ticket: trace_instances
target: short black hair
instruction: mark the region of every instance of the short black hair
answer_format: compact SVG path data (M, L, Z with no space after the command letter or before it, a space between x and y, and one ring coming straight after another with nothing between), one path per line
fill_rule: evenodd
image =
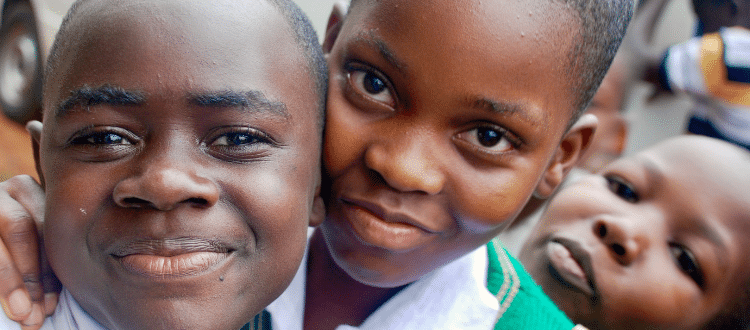
M566 75L571 83L571 92L574 96L573 106L575 110L570 122L570 126L577 120L587 107L594 95L606 73L622 41L634 10L634 0L547 0L554 2L562 3L574 16L580 25L573 40L573 46L568 55L570 64L567 68ZM350 9L354 7L360 0L351 0Z
M316 32L309 19L292 0L264 0L268 3L273 5L281 14L291 29L297 45L302 52L312 79L313 79L318 97L319 117L319 127L322 129L324 123L328 82L328 74L327 65ZM46 85L57 70L61 49L65 47L70 37L68 30L69 23L76 14L80 6L90 0L77 0L73 4L64 18L50 51L45 68L43 81Z

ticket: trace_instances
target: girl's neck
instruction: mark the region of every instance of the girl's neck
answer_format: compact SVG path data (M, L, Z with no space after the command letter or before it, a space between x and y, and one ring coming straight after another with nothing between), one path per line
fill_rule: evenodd
M358 282L352 278L337 265L330 255L324 238L320 230L315 230L310 240L307 268L305 300L304 329L335 329L337 325L346 324L353 326L359 326L379 307L403 288L381 288L369 286Z

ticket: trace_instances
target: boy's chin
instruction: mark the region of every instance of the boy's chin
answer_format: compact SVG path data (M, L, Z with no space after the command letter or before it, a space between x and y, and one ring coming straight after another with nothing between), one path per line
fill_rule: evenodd
M107 328L118 329L239 329L247 323L267 305L272 301L259 301L262 294L250 295L246 292L216 292L214 296L202 294L198 296L179 295L173 296L149 296L145 298L131 300L126 298L128 295L139 296L145 295L137 292L123 293L122 299L118 299L118 303L125 304L113 309L109 308L109 315L91 315Z

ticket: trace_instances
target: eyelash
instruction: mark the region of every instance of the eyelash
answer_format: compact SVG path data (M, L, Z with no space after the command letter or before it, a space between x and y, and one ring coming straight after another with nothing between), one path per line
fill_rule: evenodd
M674 258L678 268L693 280L699 287L703 287L705 282L703 273L693 253L683 246L678 244L670 244L670 251Z
M473 151L493 157L504 154L512 150L516 150L520 148L522 144L521 140L508 130L496 125L484 123L476 126L457 134L454 140L462 146L467 148ZM498 145L503 147L496 151ZM483 143L484 142L490 142L490 145Z
M606 176L608 187L611 191L623 199L629 202L633 203L637 203L640 199L640 198L635 190L630 184L626 183L624 179L614 176Z
M203 146L211 155L220 159L228 161L246 161L255 159L265 156L264 152L267 151L267 146L276 146L277 144L269 135L259 130L247 127L233 127L229 128L224 128L220 130L218 135L208 140Z
M396 107L396 101L397 99L395 91L388 77L375 69L359 63L349 63L345 65L347 90L351 91L357 99L369 101L366 105L371 105L375 104L387 107L389 111ZM375 91L366 90L370 87L373 87L373 83L376 83L379 90ZM388 100L379 99L382 92L387 92ZM368 79L370 77L370 84L366 85Z

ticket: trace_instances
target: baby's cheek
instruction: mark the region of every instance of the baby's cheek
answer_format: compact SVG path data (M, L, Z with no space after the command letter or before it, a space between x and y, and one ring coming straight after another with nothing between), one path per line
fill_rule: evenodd
M698 300L682 285L669 278L662 278L652 273L648 276L631 276L626 283L612 278L609 279L609 289L602 288L604 321L613 324L621 324L625 328L680 328L691 323L691 319L698 317L694 312L696 306L700 305Z

